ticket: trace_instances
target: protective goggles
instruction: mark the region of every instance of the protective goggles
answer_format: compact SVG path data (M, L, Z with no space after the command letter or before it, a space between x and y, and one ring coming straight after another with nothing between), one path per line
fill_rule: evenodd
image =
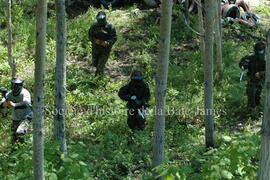
M265 49L257 51L258 52L256 53L261 55L265 53Z
M134 80L142 80L144 78L141 76L132 76L131 79Z

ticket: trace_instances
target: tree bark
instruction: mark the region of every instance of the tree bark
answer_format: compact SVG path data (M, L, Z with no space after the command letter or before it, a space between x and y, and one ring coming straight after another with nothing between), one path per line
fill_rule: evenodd
M214 147L214 126L213 115L214 117L213 111L214 113L213 104L213 40L214 20L213 22L215 12L216 12L215 8L216 0L205 0L205 7L206 11L205 20L205 51L204 70L204 74L205 88L204 92L205 110L205 128L206 146L207 148L212 147Z
M67 40L66 33L66 21L65 4L65 0L55 0L56 10L56 28L57 34L56 47L56 74L55 89L56 87L55 94L55 106L57 114L55 116L54 123L55 129L54 133L55 139L60 141L61 145L60 146L60 151L65 154L67 153L67 149L65 131L65 118L66 108L65 104L66 94L66 44Z
M269 180L270 178L270 29L268 32L267 43L267 47L266 66L266 78L265 82L266 86L266 97L264 107L264 117L262 125L261 148L260 159L259 174L258 179L261 180Z
M15 77L16 75L16 62L13 60L12 55L12 7L11 0L7 0L7 7L8 13L6 14L8 14L7 18L8 30L8 62L12 72L12 77Z
M37 4L37 10L36 15L37 19L36 28L37 26L36 47L36 51L35 72L34 95L33 111L34 115L33 122L33 127L34 131L33 138L33 149L34 171L34 180L44 180L44 132L43 128L44 120L44 82L45 73L46 43L46 33L47 11L47 0L39 0Z
M223 79L223 65L222 48L222 43L221 22L221 10L220 6L221 2L220 0L217 0L216 5L217 5L216 8L217 11L216 16L216 21L215 25L216 30L215 33L216 41L217 63L218 75L218 79L221 80Z
M167 79L168 69L169 57L170 45L171 23L172 10L173 0L167 0L162 2L161 7L161 14L160 35L159 56L157 64L156 86L155 91L155 102L156 106L155 108L156 112L155 116L154 131L153 156L153 167L156 167L163 163L164 156L165 130L165 109L166 99ZM153 173L154 176L157 175L155 171ZM164 178L160 177L159 180Z
M204 20L202 11L203 7L202 2L201 4L201 0L198 0L198 13L199 19L200 33L201 35L205 35L204 24ZM205 58L204 56L205 48L205 40L204 36L200 36L200 46L201 56L202 62Z

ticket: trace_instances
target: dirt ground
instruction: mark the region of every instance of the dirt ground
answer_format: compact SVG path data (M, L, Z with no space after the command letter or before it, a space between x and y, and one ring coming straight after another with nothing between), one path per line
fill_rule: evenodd
M256 7L260 5L266 4L270 4L270 0L245 0L245 1L249 6L251 9L255 9L253 8Z
M261 6L268 6L269 8L270 4L270 0L245 0L245 2L249 5L251 12L255 13L257 15L261 18L261 27L263 27L263 29L268 29L270 24L270 16L264 13L260 12L256 10L256 7Z
M121 60L119 61L113 60L109 60L106 67L105 72L105 74L109 76L109 78L110 76L112 81L121 81L124 77L124 79L129 75L132 68L135 65L134 58L129 58L133 56L127 54L127 52L133 52L133 49L128 48L123 51L115 50L114 49L112 53ZM245 0L245 1L249 6L252 12L256 13L259 17L261 17L263 22L261 26L267 26L264 28L268 28L269 20L269 19L259 12L256 12L256 7L265 4L269 4L270 6L270 0ZM95 68L89 65L91 61L91 55L85 57L85 61L81 62L77 60L75 60L76 63L80 62L81 64L89 73L94 74ZM118 30L121 31L123 30Z

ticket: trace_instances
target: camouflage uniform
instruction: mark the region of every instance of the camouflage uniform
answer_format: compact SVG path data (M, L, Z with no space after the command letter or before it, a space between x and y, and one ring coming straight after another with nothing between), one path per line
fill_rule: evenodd
M138 129L140 130L144 129L146 120L145 113L146 110L148 106L148 102L150 98L150 91L148 85L143 81L141 72L139 71L134 71L131 77L131 81L126 85L121 88L120 89L118 94L121 99L128 102L127 104L128 112L128 118L127 123L130 129L135 130L133 129ZM138 77L142 77L138 79L135 78Z
M111 49L114 43L116 42L117 38L116 31L113 25L106 22L106 16L104 12L99 12L97 16L97 22L93 24L90 28L88 33L90 41L92 42L92 63L95 68L96 66L96 71L95 75L103 75L104 71L105 65L108 60ZM102 22L100 24L100 21L104 21ZM105 42L104 46L102 43L104 43Z

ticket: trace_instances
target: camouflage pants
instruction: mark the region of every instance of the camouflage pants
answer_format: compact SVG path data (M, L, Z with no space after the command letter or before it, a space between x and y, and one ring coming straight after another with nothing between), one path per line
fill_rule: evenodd
M23 143L24 141L22 136L28 131L29 125L30 124L29 120L25 120L17 121L13 120L12 123L12 128L11 126L12 134L12 144L16 143L17 142Z
M99 75L103 75L104 73L105 66L108 60L110 52L110 50L101 50L103 51L99 50L93 49L92 56L92 63L95 68L96 66L96 69L95 76Z
M248 103L248 107L251 108L253 108L259 105L260 105L260 101L261 97L259 96L261 96L262 86L260 82L254 82L248 81L247 88Z

